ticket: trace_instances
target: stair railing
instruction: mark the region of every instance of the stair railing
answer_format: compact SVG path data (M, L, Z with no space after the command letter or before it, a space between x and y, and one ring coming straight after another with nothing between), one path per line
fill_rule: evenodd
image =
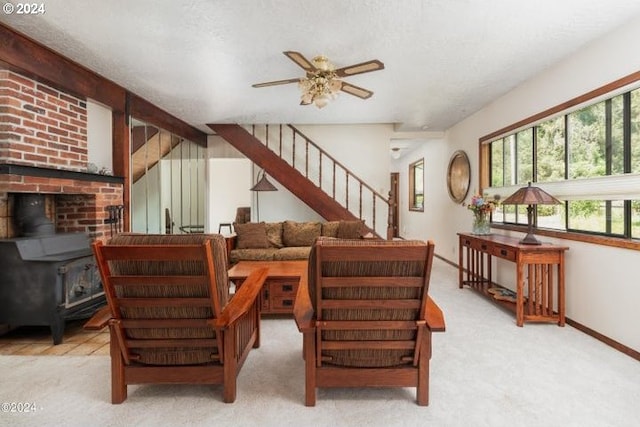
M382 195L365 182L299 130L291 125L251 125L248 131L272 151L357 217L365 221L365 224L380 236L386 236L390 238L391 225L390 218L389 198Z

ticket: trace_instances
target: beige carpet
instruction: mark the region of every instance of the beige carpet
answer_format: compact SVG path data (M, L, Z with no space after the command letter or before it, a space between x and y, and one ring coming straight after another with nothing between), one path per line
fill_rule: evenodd
M221 403L221 387L201 386L131 386L128 401L121 405L110 405L109 358L105 356L0 356L0 402L33 402L35 413L0 413L0 425L23 426L404 426L640 426L640 363L612 349L569 326L562 328L548 324L516 326L514 316L467 290L457 288L457 271L437 259L433 272L431 294L445 311L448 332L435 334L431 370L430 407L417 407L414 389L347 389L319 390L316 408L308 408L303 405L304 377L300 335L291 319L264 319L262 347L251 353L239 378L237 401L233 404Z

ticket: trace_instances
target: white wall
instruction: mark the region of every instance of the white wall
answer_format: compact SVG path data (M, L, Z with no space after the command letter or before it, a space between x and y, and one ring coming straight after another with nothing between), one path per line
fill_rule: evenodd
M434 240L436 253L452 259L452 248L444 246L448 239L449 228L442 225L450 221L448 210L443 208L443 203L447 204L449 199L446 184L446 174L448 163L449 152L449 148L445 139L429 139L420 144L411 151L404 154L399 159L392 162L392 169L400 174L399 190L400 196L399 202L400 222L399 226L400 236L409 239ZM425 199L423 212L409 211L408 173L409 165L422 158L424 159L424 195Z
M112 161L112 112L110 108L87 98L87 132L88 154L88 162L95 164L99 170L104 167L112 171L113 170Z
M257 192L251 192L252 221L278 222L286 220L299 221L324 221L322 217L301 201L292 193L281 185L267 174L267 178L279 191ZM251 186L257 182L257 175L261 169L254 167L255 176L253 180Z
M472 174L471 191L478 188L478 139L483 136L609 83L634 72L640 70L640 56L635 54L640 36L640 17L628 25L585 47L574 55L507 94L449 130L446 137L448 149L440 151L440 162L446 167L452 153L459 149L465 150L470 156ZM640 299L640 288L631 273L632 266L640 261L640 252L583 243L545 238L544 240L569 246L566 258L566 304L568 317L635 350L640 352L640 312L637 308L637 303ZM440 200L433 200L447 215L447 219L437 223L435 218L425 217L424 234L430 234L441 228L435 252L457 262L457 253L452 257L451 248L457 248L457 232L470 230L471 216L467 209L452 202L445 191L436 193ZM500 281L512 287L514 274L512 264L500 262L498 266ZM445 173L441 173L440 180L446 184Z
M389 146L390 140L394 134L393 125L381 124L371 124L369 125L337 125L331 126L309 125L295 125L298 129L349 169L380 193L386 196L389 190Z
M208 179L210 189L208 193L209 199L208 204L209 232L218 233L220 223L234 223L237 207L251 206L251 171L252 165L250 160L245 158L209 158ZM226 227L220 231L225 234L230 233Z

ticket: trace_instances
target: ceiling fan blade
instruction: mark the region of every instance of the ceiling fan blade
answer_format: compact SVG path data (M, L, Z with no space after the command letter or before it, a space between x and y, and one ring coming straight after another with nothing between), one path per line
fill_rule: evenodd
M351 84L343 81L340 90L347 93L360 98L365 99L370 98L373 94L373 92L368 90Z
M293 78L289 79L275 81L265 82L263 83L253 84L252 87L257 88L272 86L286 84L292 83L296 83L300 82L301 78Z
M317 71L317 68L300 53L295 51L285 51L283 53L308 73Z
M384 65L381 61L377 60L378 59L369 61L349 66L340 68L335 70L336 75L339 77L344 77L379 70L384 69Z

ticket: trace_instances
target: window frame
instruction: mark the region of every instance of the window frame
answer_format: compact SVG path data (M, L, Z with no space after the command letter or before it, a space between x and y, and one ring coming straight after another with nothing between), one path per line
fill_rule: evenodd
M542 122L563 116L566 118L570 113L597 103L611 99L621 94L635 90L640 90L640 71L638 71L565 102L555 106L501 129L479 138L480 172L480 188L484 191L491 186L491 142L525 130ZM612 235L573 230L537 229L535 234L562 239L579 241L634 250L640 250L640 240L636 237L619 237ZM501 223L493 222L492 228L522 232L526 232L526 226L514 223ZM626 201L625 205L630 205L632 201ZM534 152L534 164L536 157ZM630 222L634 219L629 217ZM565 142L567 137L565 133Z

